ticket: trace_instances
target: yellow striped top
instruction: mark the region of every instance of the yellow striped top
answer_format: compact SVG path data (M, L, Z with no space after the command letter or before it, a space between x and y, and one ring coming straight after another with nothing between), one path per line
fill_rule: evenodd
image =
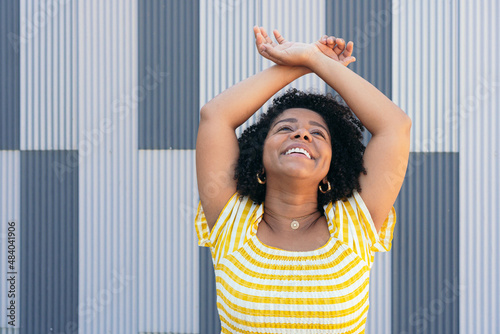
M390 251L396 215L393 206L378 235L366 206L358 192L354 191L353 197L325 205L324 210L331 236L328 242L320 248L310 251L289 251L263 244L256 235L264 210L264 204L258 205L248 198L235 193L225 206L214 226L210 232L202 207L199 203L195 225L200 246L210 247L216 276L217 304L223 333L364 333L368 308L369 274L376 251Z

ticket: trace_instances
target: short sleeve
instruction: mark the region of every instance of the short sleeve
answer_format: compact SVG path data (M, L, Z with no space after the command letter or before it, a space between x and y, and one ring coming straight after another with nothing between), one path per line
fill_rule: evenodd
M394 228L396 221L396 215L394 207L391 208L378 234L371 216L362 198L358 192L354 191L353 196L345 200L340 200L335 203L331 203L325 207L325 212L334 226L334 236L338 239L346 244L357 254L371 267L374 257L374 252L388 252L391 248Z
M211 231L209 229L201 203L199 203L196 217L195 218L195 228L197 233L199 246L210 247L215 267L221 259L230 254L242 246L255 231L255 224L258 218L262 213L262 206L253 202L248 196L242 196L236 192L228 201L217 219Z
M206 247L213 247L217 242L225 226L229 219L230 215L238 201L237 192L228 201L218 217L216 222L211 231L210 231L207 220L202 207L201 202L199 202L197 212L195 219L195 228L197 233L198 239L198 245Z

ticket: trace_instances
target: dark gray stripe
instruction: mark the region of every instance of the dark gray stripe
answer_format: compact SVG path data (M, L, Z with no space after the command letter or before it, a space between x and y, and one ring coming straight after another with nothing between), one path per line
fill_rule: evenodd
M200 321L200 334L206 334L221 333L221 325L217 307L217 295L214 268L210 248L206 247L199 247L200 249L200 307L200 313L199 317Z
M140 83L135 98L139 99L139 149L194 149L199 119L199 52L198 48L199 30L199 0L141 0L139 4L139 77Z
M459 333L459 261L459 153L411 153L407 175L396 204L397 218L393 243L392 257L392 333Z
M46 333L76 333L78 321L78 160L78 151L21 151L21 212L20 227L21 231L20 314L21 327L20 334Z
M18 150L20 147L20 48L24 39L20 37L20 1L16 0L2 0L0 3L0 150Z
M392 0L382 0L368 1L360 0L340 1L326 0L326 35L343 38L347 42L351 39L354 43L354 49L353 54L356 58L356 62L349 65L349 68L371 83L388 97L392 97L392 35ZM372 136L365 130L364 140L365 146ZM335 93L329 86L326 90Z

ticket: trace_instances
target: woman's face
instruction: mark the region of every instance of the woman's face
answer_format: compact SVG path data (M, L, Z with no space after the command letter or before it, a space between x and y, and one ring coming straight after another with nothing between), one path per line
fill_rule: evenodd
M308 179L317 184L326 176L329 170L332 155L331 146L331 137L326 123L322 117L317 113L308 109L300 108L293 108L285 111L273 122L264 143L263 157L263 161L267 179L284 176L302 179Z

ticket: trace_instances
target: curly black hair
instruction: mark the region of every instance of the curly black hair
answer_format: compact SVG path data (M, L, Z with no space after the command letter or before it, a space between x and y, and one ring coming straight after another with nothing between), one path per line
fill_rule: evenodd
M314 111L323 117L331 134L332 156L330 167L327 178L331 184L332 190L324 194L318 190L318 208L322 211L323 205L352 196L354 188L360 192L359 175L366 172L363 163L363 156L365 148L362 141L364 127L348 107L339 102L330 94L325 95L313 93L306 93L292 88L279 97L275 98L266 113L262 115L257 123L247 128L238 139L240 153L236 167L234 177L237 182L237 191L244 196L248 196L255 202L260 204L264 201L266 193L266 186L258 183L256 176L263 168L263 154L264 142L272 124L277 117L287 109L296 108L304 108Z

